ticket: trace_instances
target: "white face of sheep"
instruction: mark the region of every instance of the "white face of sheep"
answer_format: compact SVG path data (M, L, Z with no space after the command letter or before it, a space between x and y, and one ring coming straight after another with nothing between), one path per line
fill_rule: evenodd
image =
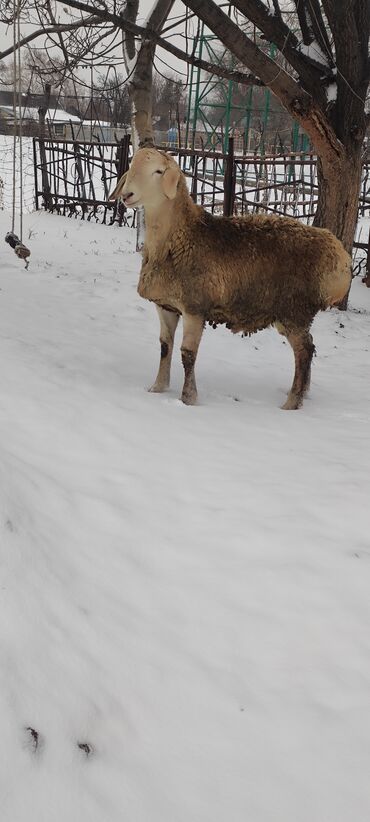
M116 188L110 196L110 200L121 199L129 207L155 208L165 201L175 199L178 181L180 176L180 170L177 164L170 156L163 154L152 148L144 148L138 150L134 156L129 170L120 179Z

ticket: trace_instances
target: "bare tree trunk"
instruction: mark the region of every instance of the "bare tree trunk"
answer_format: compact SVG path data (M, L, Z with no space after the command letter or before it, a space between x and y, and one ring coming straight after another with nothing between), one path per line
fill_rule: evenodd
M156 44L152 41L143 39L140 48L136 54L136 45L133 35L126 32L123 36L122 46L126 69L130 78L129 85L129 91L132 108L132 131L131 138L134 151L141 146L154 146L154 139L152 116L152 99L153 65ZM147 23L149 29L160 32L172 7L174 0L157 0L153 8ZM138 252L143 248L145 233L144 212L140 208L137 212L137 240L136 245ZM128 0L122 17L135 23L138 11L138 0Z
M314 225L329 228L341 241L350 254L352 248L358 216L358 202L361 178L362 162L361 148L356 155L345 155L339 163L332 165L324 162L318 157L318 173L319 197L317 210L314 221Z
M342 242L347 251L351 254L353 245L358 217L358 202L362 167L361 152L356 156L345 156L340 164L333 166L324 163L318 157L318 174L319 194L318 205L313 225L327 228L335 234ZM349 291L338 307L343 310L347 309Z
M123 37L123 51L126 68L129 76L129 91L133 109L132 129L133 133L132 141L135 149L140 146L149 145L154 145L154 139L152 121L152 88L153 66L155 51L155 43L151 40L143 39L137 53L133 35L126 32ZM175 0L157 0L147 22L148 29L160 33ZM135 23L138 11L138 0L127 0L126 6L122 18Z

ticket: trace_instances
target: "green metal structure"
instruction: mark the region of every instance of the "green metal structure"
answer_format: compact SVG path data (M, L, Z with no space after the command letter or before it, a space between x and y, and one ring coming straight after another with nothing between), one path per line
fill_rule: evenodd
M246 91L245 98L241 100L241 95L237 83L209 74L198 68L192 66L189 81L188 103L185 136L186 147L195 147L195 141L206 150L217 150L227 154L230 133L238 132L244 150L251 149L252 126L253 118L258 114L260 128L259 153L265 153L265 139L268 129L271 112L271 93L269 89L263 90L263 103L259 98L259 105L255 104L256 90L252 86ZM208 62L223 66L226 62L232 68L232 58L214 34L209 33L202 23L196 38L195 56ZM289 149L295 151L308 151L308 137L300 132L298 123L293 121ZM269 54L273 59L277 49L272 43L269 48ZM262 90L258 89L260 99Z

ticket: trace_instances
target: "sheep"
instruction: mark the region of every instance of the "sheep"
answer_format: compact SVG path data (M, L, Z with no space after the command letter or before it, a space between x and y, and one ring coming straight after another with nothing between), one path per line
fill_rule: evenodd
M351 279L351 260L340 241L328 230L308 226L291 218L272 215L249 215L242 217L213 216L193 202L188 191L185 177L172 157L153 148L140 148L134 156L129 171L122 176L110 198L120 199L129 207L144 207L146 234L138 291L142 297L156 303L160 324L160 367L151 391L163 393L169 386L174 337L180 314L184 323L181 353L184 372L184 383L181 398L186 405L197 403L197 390L194 371L197 353L206 321L213 325L224 324L233 332L248 335L272 325L287 339L293 350L295 361L294 379L283 409L292 410L299 408L309 387L312 357L315 351L310 329L314 317L318 311L338 304L347 293Z

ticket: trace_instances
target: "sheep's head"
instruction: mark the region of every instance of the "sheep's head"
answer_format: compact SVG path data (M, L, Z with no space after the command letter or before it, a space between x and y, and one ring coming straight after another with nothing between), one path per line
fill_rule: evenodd
M160 152L153 148L142 148L135 153L129 170L122 176L110 197L111 200L120 199L129 207L156 207L166 200L173 200L176 196L177 187L180 176L180 171L179 167L172 157Z

